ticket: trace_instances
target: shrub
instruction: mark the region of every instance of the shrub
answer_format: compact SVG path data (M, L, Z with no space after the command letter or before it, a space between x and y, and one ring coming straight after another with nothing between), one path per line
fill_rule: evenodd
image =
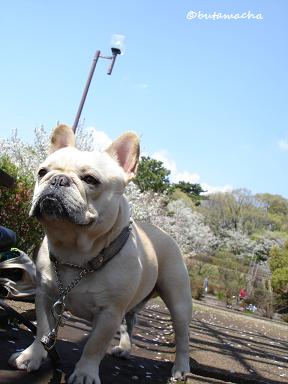
M278 247L274 247L271 249L269 261L270 266L272 274L272 286L274 290L274 295L276 307L280 312L288 312L288 242L286 242L283 248Z
M225 297L225 296L224 292L220 291L218 291L217 294L217 299L220 301L224 301Z
M219 292L221 290L221 286L219 284L211 283L211 282L210 280L208 287L208 293L212 295L216 295L218 291Z
M192 277L191 281L192 293L192 297L197 300L201 300L204 298L205 294L205 292L203 286L203 281L199 279L193 279Z
M38 247L43 236L40 226L35 219L28 217L29 209L33 191L33 185L34 183L32 175L25 175L20 173L18 167L12 163L8 156L2 156L0 159L0 168L12 176L16 178L17 182L15 187L11 189L7 189L3 187L0 187L0 221L1 225L11 229L17 234L17 241L16 246L25 252L31 254L36 247Z
M264 286L260 286L256 288L255 288L248 298L244 300L246 305L247 305L251 304L256 306L259 311L263 316L268 318L272 318L274 310L273 309L273 298L272 293L267 290Z

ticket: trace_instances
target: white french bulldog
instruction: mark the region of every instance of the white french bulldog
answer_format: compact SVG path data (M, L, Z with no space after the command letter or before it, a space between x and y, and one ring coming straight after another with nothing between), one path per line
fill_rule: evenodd
M37 259L38 284L36 297L37 335L34 342L24 351L12 355L9 360L10 366L29 371L37 370L48 354L40 339L59 325L56 320L66 308L74 314L91 321L93 329L84 349L81 357L68 381L69 384L100 384L99 373L99 365L110 343L120 326L121 331L120 344L112 350L113 354L120 357L128 357L131 350L131 336L136 314L153 293L158 293L167 306L172 316L176 341L176 356L171 375L178 380L190 372L189 361L189 325L192 313L192 305L189 276L178 246L173 239L160 229L149 224L132 222L129 228L130 210L124 194L125 187L133 177L138 165L139 155L139 139L134 133L126 133L112 143L105 152L82 152L75 148L75 139L72 129L62 124L54 129L49 156L39 168L30 215L36 216L43 226L46 234ZM87 270L90 261L97 260L95 270ZM103 250L108 250L108 259L102 258ZM52 311L54 304L54 318Z

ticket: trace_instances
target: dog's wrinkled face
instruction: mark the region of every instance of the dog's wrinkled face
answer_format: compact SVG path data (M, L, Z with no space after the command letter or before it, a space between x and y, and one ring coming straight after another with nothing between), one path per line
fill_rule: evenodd
M92 223L101 219L101 213L99 208L97 208L97 201L101 199L101 195L105 194L105 199L108 200L112 199L114 195L122 194L124 190L124 173L106 153L91 153L81 152L74 148L69 147L58 150L48 157L41 166L38 172L31 214L35 216L39 219L58 219L67 220L76 224L87 225Z
M38 171L37 178L30 215L34 216L45 225L58 220L84 226L91 226L100 224L105 216L105 221L110 216L117 214L117 204L124 191L125 186L131 177L137 166L139 150L138 142L132 134L127 134L117 140L104 152L82 152L74 147L74 135L71 129L65 126L60 126L55 129L52 137L51 154L41 165ZM131 137L135 142L136 146L133 150L137 156L132 161L131 152Z

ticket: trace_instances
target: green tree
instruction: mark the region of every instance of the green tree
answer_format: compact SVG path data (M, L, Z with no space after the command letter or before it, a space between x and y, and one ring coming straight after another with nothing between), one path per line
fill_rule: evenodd
M182 181L179 182L174 184L174 187L185 193L188 197L189 196L196 205L199 205L201 200L204 198L201 194L202 193L206 192L202 187L201 185L197 183L193 183Z
M257 194L256 197L258 201L262 204L263 209L267 212L268 220L269 225L271 230L286 231L288 230L288 200L280 195L274 195L267 193L262 194Z
M256 231L268 227L268 218L267 213L260 202L253 196L249 190L243 189L237 189L230 192L221 193L221 192L209 195L201 204L200 211L205 215L207 222L214 230L216 232L223 229L231 229L235 231L242 231L250 235Z
M278 309L288 312L288 241L283 248L277 247L273 247L270 252L270 256L269 261L270 267L272 274L272 286L276 295L276 298Z
M213 258L214 264L218 266L219 275L221 276L221 284L223 284L223 289L226 300L226 305L232 304L233 296L237 297L239 293L240 289L246 286L246 278L245 269L243 265L239 259L232 253L225 250L223 250L218 252L217 256Z
M137 174L134 180L138 186L141 192L148 191L153 191L158 193L162 193L166 191L171 191L171 187L169 179L170 171L164 167L162 162L151 158L150 157L142 156L138 167Z

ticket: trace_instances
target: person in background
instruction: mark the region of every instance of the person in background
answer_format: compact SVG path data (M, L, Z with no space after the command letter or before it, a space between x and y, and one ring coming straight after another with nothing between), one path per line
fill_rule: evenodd
M205 294L207 294L208 290L208 277L205 277L203 285L204 293Z
M247 297L247 292L245 288L241 288L239 294L239 298L240 302L246 299Z

